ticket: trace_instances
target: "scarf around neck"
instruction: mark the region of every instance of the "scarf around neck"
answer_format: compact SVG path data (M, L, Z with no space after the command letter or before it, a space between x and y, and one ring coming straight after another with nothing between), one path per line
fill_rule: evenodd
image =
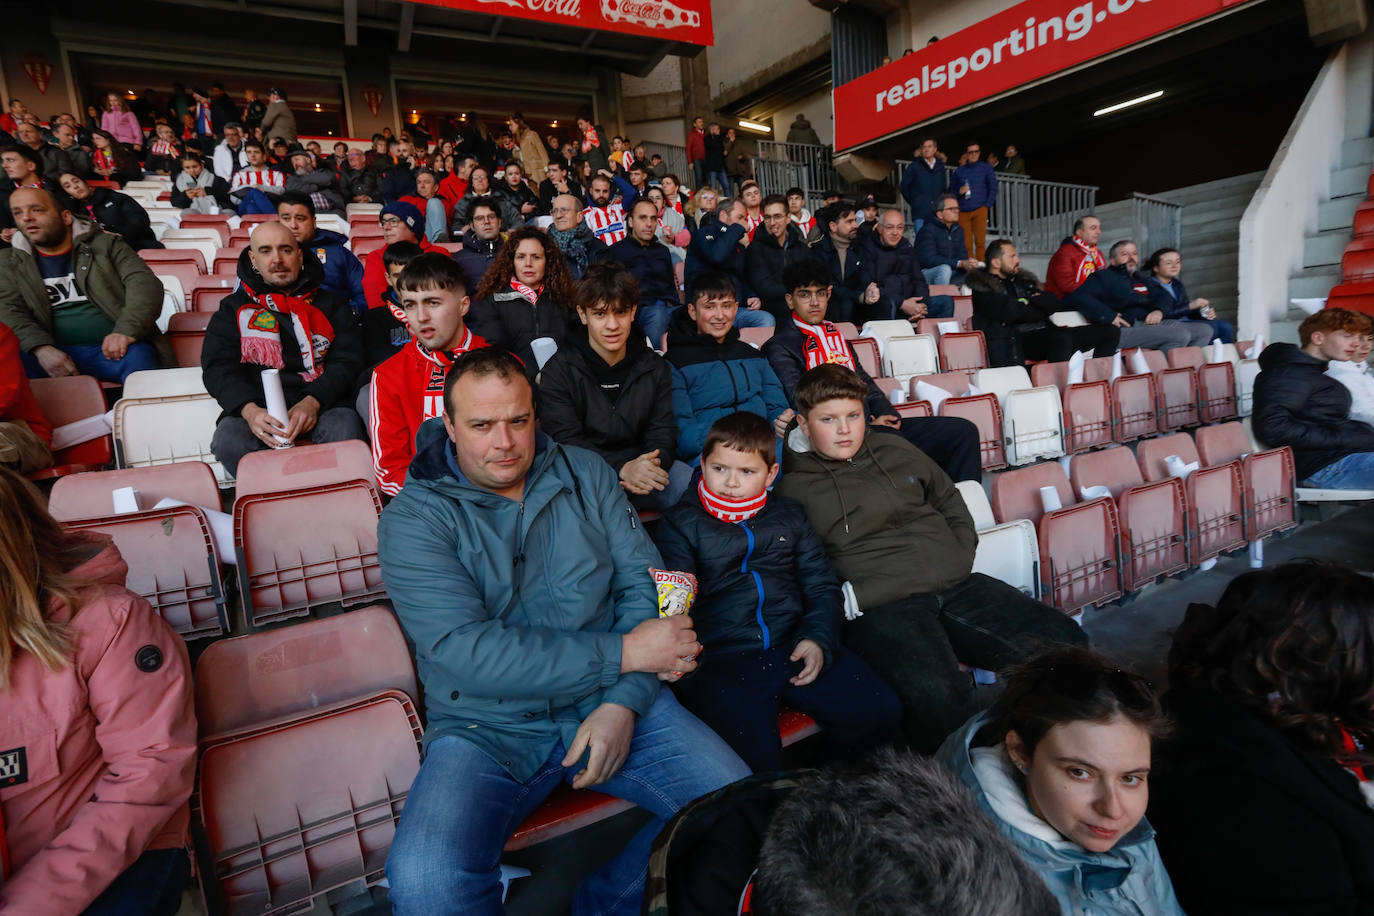
M711 515L722 522L737 523L750 519L759 513L765 506L767 498L767 490L750 499L732 499L713 493L706 486L703 478L698 481L698 495L703 508Z
M510 281L511 288L532 305L536 305L539 297L540 292L522 283L513 276ZM542 292L542 285L540 289Z
M818 325L811 325L800 320L794 316L792 320L803 336L802 350L807 370L829 363L841 364L852 371L857 371L848 345L838 327L833 323L825 321Z
M290 322L298 345L302 368L299 374L303 382L313 381L323 373L325 356L332 343L334 329L328 319L313 303L315 289L299 296L277 291L255 291L246 284L241 286L249 301L238 309L237 318L241 344L241 363L265 368L286 369L281 337L283 319Z
M574 228L566 230L560 230L550 225L548 232L558 248L562 251L567 259L574 268L576 276L580 277L587 267L589 259L584 239L578 236L579 228L586 224L580 222Z
M1084 256L1077 268L1075 279L1077 284L1084 282L1091 273L1105 268L1106 262L1097 246L1089 246L1076 236L1072 236L1071 241L1083 252Z

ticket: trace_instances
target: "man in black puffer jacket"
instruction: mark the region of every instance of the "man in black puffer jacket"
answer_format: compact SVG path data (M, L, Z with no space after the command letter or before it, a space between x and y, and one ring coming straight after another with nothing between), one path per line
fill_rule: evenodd
M1300 347L1284 343L1270 344L1259 357L1261 371L1255 382L1253 428L1258 441L1270 447L1289 446L1293 451L1298 479L1311 487L1335 489L1374 489L1374 427L1349 417L1352 400L1349 389L1324 373L1330 360L1352 360L1360 339L1372 331L1369 317L1349 310L1328 308L1306 318L1299 328Z
M666 361L647 346L644 335L632 325L640 294L634 278L622 263L610 261L591 265L577 287L575 305L583 327L575 328L542 370L538 388L540 427L554 441L595 451L616 471L632 503L639 508L663 509L677 501L680 492L671 492L667 470L675 462L677 427L673 408L671 372Z
M782 761L777 716L779 701L814 717L830 740L855 753L888 741L895 732L901 708L890 688L839 641L839 628L844 615L841 586L801 503L769 494L766 488L777 477L776 442L770 423L756 414L741 411L718 419L707 434L698 486L665 513L655 537L667 569L697 576L697 601L691 612L704 654L699 670L679 683L678 694L684 705L720 735L756 773L779 769Z
M973 327L985 335L991 367L1022 366L1027 360L1066 361L1078 350L1092 350L1095 357L1111 356L1117 349L1120 331L1115 325L1089 325L1071 328L1058 327L1048 317L1064 307L1056 297L1042 289L1038 280L1031 272L1020 269L1019 255L1010 240L996 239L987 245L987 269L969 270L966 281L972 292Z
M474 291L480 286L482 278L497 256L504 241L498 207L492 199L484 197L473 203L470 212L472 221L461 236L462 248L451 256L462 268L469 289Z
M789 316L782 279L785 268L798 261L811 259L812 255L801 229L789 217L786 199L779 195L770 195L761 202L762 231L755 231L752 241L745 253L747 282L761 299L763 307L772 315L779 326L785 323Z
M883 319L908 318L914 320L922 318L948 318L954 315L954 299L948 295L931 296L914 246L904 238L905 220L900 210L889 209L882 212L874 232L865 244L871 274L882 293L874 317Z

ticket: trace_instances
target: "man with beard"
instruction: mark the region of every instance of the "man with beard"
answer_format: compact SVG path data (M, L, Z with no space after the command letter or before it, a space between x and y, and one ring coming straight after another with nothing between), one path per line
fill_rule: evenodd
M633 187L616 175L615 181L622 193L622 201L612 201L612 178L603 172L595 175L590 181L588 191L589 204L584 213L584 219L598 239L609 246L623 239L629 233L625 207L632 205L637 195Z

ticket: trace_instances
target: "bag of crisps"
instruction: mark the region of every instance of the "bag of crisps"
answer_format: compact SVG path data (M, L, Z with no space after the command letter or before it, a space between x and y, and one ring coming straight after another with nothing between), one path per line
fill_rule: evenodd
M660 617L672 617L688 613L694 603L697 590L697 581L695 576L689 573L649 568L657 589L658 603Z

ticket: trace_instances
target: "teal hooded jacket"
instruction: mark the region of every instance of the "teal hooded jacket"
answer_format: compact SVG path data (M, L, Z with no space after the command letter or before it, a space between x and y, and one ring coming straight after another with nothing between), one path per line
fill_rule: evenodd
M660 683L652 673L621 674L621 636L657 614L657 592L648 569L660 564L659 554L624 496L614 471L595 452L559 445L537 433L536 452L520 501L469 484L460 474L441 417L423 423L405 486L383 513L379 528L379 554L387 593L413 646L426 695L427 740L454 734L474 743L523 783L548 759L560 738L569 747L580 723L599 705L610 701L644 715L657 697Z
M1184 916L1154 841L1155 832L1144 818L1107 853L1094 853L1066 839L1049 840L1043 834L1052 834L1054 829L1033 814L1007 760L1003 767L978 770L972 760L970 744L988 719L982 712L946 739L934 757L973 790L979 804L1043 880L1060 903L1064 916ZM1008 813L1014 815L1015 823L1008 820Z

